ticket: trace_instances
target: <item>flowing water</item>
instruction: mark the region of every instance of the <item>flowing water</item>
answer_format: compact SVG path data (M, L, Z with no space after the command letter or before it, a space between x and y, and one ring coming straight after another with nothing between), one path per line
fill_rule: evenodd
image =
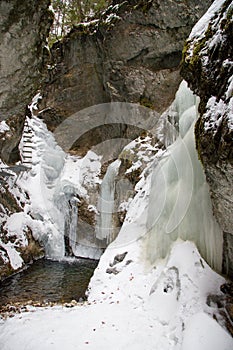
M36 261L26 269L8 278L0 283L0 306L12 303L19 302L23 303L31 300L34 302L69 302L73 299L77 301L81 298L85 298L85 292L88 286L91 277L98 263L96 260L82 259L74 259L66 261L55 261L44 259Z

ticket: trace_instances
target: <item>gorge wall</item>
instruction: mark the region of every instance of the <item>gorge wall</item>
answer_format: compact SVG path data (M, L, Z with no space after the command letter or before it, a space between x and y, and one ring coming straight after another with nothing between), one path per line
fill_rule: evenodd
M192 90L201 97L200 110L200 118L196 126L196 142L199 156L204 166L208 183L210 187L214 213L224 233L224 254L223 271L233 277L233 224L232 209L233 187L233 96L233 86L232 82L233 70L233 50L231 42L233 31L233 25L232 21L233 7L232 1L226 1L221 1L222 5L218 11L213 6L209 11L203 21L200 21L199 25L194 28L184 48L181 74L188 82Z
M85 108L108 102L123 102L138 103L154 110L160 114L168 108L173 100L181 80L179 71L183 45L193 26L207 9L211 2L187 1L123 1L119 0L114 2L101 15L99 19L93 20L87 23L82 23L74 27L70 33L59 42L55 43L51 49L48 70L48 79L42 90L42 99L38 116L44 120L51 131L58 135L58 126L65 118L69 118ZM78 143L72 145L70 149L72 153L83 157L96 143L100 144L106 140L117 137L130 139L129 134L135 138L143 131L129 128L126 117L123 124L119 126L116 122L119 118L115 118L115 124L110 125L105 119L98 128L95 124L95 110L99 107L93 107L85 117L85 123L88 123L90 132L84 134L78 139ZM88 226L88 231L94 228L95 216L89 207L97 206L95 202L91 203L85 201L79 205L79 225L82 222L89 223L91 218L92 227ZM81 111L73 129L82 130L84 122ZM112 160L117 157L114 153L114 148L108 158ZM65 139L66 129L62 127L61 138ZM87 233L82 225L77 231ZM103 161L104 156L101 161L103 169L107 169ZM63 141L58 144L63 147ZM91 194L91 185L88 189ZM71 134L70 129L67 134Z
M52 15L48 8L50 1L48 0L29 1L7 0L0 1L0 105L0 121L8 118L9 129L7 133L0 133L0 153L3 160L8 163L13 163L19 159L17 148L22 132L26 107L30 102L35 93L39 87L42 79L45 66L44 53L46 42L52 21Z
M98 20L93 20L87 23L77 25L61 42L55 43L51 50L51 61L49 67L49 78L43 90L43 101L41 105L42 109L51 108L43 111L43 116L51 129L55 128L63 119L84 108L101 103L116 101L136 103L155 109L159 113L165 110L171 103L181 80L179 72L179 67L183 45L193 26L210 5L211 1L202 2L194 0L182 1L137 1L133 0L123 1L112 1L111 6L104 12Z
M6 119L14 114L24 114L26 105L28 104L38 88L38 83L41 79L44 67L43 52L46 41L52 20L51 12L48 10L49 0L28 1L8 0L2 0L0 4L0 62L1 70L0 77L1 81L0 88L0 120Z
M7 221L14 217L16 222L20 222L20 218L24 210L23 197L26 201L29 196L25 193L21 193L22 197L13 193L16 189L15 180L19 174L17 171L21 168L15 169L16 173L5 164L13 166L20 158L18 147L21 138L24 125L26 107L30 102L40 85L42 79L45 66L45 60L44 49L49 32L53 17L51 13L48 9L50 2L49 0L40 0L36 1L32 0L25 1L13 0L1 0L0 5L0 122L0 161L0 212L1 220L0 225L1 229L0 234L0 279L12 273L24 264L29 262L36 257L43 255L43 248L34 240L31 229L25 225L22 229L22 233L19 229L17 235L8 228ZM16 255L20 254L19 263L14 265L10 263L10 253L15 251L12 247L16 247Z

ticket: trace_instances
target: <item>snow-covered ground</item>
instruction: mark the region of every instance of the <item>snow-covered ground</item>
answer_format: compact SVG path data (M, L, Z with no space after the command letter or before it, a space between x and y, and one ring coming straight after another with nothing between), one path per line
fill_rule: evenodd
M231 350L233 346L233 338L214 320L213 315L218 311L212 306L206 306L206 295L218 293L220 284L225 280L211 270L199 254L194 244L189 242L176 242L168 258L159 262L157 266L151 269L141 263L139 259L140 244L138 242L123 248L111 246L95 273L91 287L89 302L81 306L77 306L71 309L60 306L38 309L29 306L29 312L20 314L5 321L0 321L0 350L27 350L54 349L58 350L71 349L105 349L122 350L126 348L134 350L193 350ZM110 274L105 272L106 262L111 263L114 255L128 251L123 261L115 264L118 274ZM101 275L101 281L97 277Z

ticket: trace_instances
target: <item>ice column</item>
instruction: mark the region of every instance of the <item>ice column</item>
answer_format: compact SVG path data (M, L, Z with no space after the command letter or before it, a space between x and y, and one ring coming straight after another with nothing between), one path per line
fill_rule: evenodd
M98 203L99 216L97 217L96 236L98 239L102 240L106 239L107 245L115 238L113 237L114 231L112 219L114 209L115 187L115 178L118 173L119 167L121 163L119 159L110 164L104 177L102 182L101 187L100 197Z

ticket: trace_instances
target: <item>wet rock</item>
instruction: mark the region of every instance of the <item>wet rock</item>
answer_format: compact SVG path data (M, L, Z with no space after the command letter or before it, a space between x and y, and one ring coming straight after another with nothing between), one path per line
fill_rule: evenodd
M0 133L0 157L3 161L4 162L8 164L14 164L18 161L20 160L20 156L18 148L18 145L22 136L23 126L24 128L24 122L25 118L21 115L12 115L14 116L10 116L6 122L6 124L9 128L9 129L2 133Z

